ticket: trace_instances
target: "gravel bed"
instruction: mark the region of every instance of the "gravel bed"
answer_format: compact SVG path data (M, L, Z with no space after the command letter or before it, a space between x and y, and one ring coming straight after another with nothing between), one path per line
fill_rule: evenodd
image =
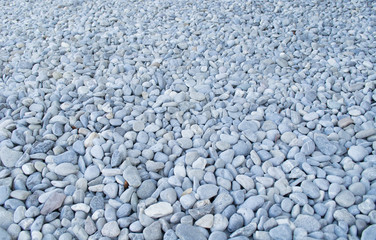
M186 0L102 1L76 0L43 1L31 0L0 0L0 239L41 240L99 239L164 240L330 239L376 240L376 2L369 0L304 1Z

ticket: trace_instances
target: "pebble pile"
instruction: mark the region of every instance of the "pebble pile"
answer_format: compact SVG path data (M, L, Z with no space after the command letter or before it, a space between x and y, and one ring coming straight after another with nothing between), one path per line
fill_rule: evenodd
M164 240L330 239L376 239L376 2L369 0L304 1L270 0L264 1L242 0L147 0L139 1L117 0L45 0L14 0L0 2L0 239L41 240L99 239Z

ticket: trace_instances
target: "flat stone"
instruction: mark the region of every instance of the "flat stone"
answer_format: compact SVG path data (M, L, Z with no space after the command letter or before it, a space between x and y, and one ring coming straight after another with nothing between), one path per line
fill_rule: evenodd
M354 195L351 191L347 190L342 190L335 198L335 202L336 200L337 204L343 207L347 207L346 208L351 206L355 203L355 199Z
M173 211L173 209L170 203L164 202L160 202L155 204L154 204L145 209L145 214L150 217L154 218L158 218L166 216L172 213Z
M124 179L128 182L129 186L135 187L139 187L141 184L141 178L138 171L136 167L132 166L127 166L123 173L123 175Z
M46 141L34 143L30 151L30 154L45 153L46 153L50 150L51 150L55 143L54 142L50 140L46 140Z
M252 196L247 199L246 200L242 205L240 205L239 209L243 209L255 211L263 205L265 201L261 196Z
M94 145L91 149L90 154L91 152L91 154L94 158L99 159L101 160L104 156L104 153L102 147L98 145Z
M339 120L337 124L338 124L339 127L344 128L354 123L353 119L349 117L345 117L347 118L343 118Z
M91 218L91 217L88 216L85 221L85 225L84 228L87 234L90 235L94 234L97 230L97 228L94 222Z
M53 161L57 164L66 163L72 163L76 162L78 158L77 154L73 151L67 151L63 153L53 157Z
M103 227L101 231L102 235L106 237L112 238L116 238L120 233L120 229L117 222L115 221L111 221L107 223L103 226Z
M73 150L77 153L81 155L84 155L85 153L85 149L84 142L80 140L78 140L74 142L72 146Z
M185 224L178 224L176 228L176 235L182 240L207 240L207 239L203 233L196 227L191 225Z
M104 186L103 191L105 193L108 198L116 198L116 197L118 194L118 183L109 183Z
M0 205L3 205L8 198L9 198L11 191L9 187L7 186L2 185L1 187L0 185Z
M66 197L64 193L56 191L52 192L44 204L40 212L42 215L46 215L61 207Z
M10 168L14 168L17 161L23 154L23 153L9 148L5 146L2 146L0 150L0 159L5 167Z
M369 226L362 232L361 236L361 240L376 240L376 224L374 224Z
M5 229L1 228L0 229L0 236L2 240L11 240L12 238L11 236Z
M279 239L288 240L292 240L292 231L289 225L285 224L282 224L269 230L270 237L273 239Z
M372 181L376 179L376 167L373 167L365 169L362 173L362 177L368 180L368 181Z
M321 225L317 219L312 216L308 215L301 214L300 213L294 222L295 226L301 228L305 229L308 233L318 231L321 229Z
M139 132L143 130L144 130L145 126L144 122L142 121L134 121L133 124L132 129L133 127L133 131L138 132Z
M314 112L309 112L311 113L308 113L303 116L303 120L309 122L307 121L312 121L318 119L319 117L318 113Z
M12 210L7 210L4 208L0 206L0 220L1 218L0 224L0 228L7 229L13 222L14 216L12 212Z
M143 181L139 188L138 187L137 194L140 199L145 199L149 197L153 194L156 189L156 186L155 181L148 179L150 180L147 180Z
M309 197L314 199L319 197L320 195L319 189L312 181L306 180L302 182L301 186L302 188L304 193Z
M217 186L213 184L205 184L200 186L199 186L197 190L197 193L200 197L200 199L209 199L217 195L218 190L219 190L218 186Z
M213 226L214 218L215 217L211 214L207 214L196 221L195 224L197 226L209 229L210 228Z
M91 165L87 167L85 171L84 176L87 181L90 181L96 178L100 175L100 171L98 167L95 165Z
M73 163L69 163L65 162L67 163L62 163L56 166L54 170L55 173L62 176L67 176L71 174L74 174L78 172L78 166L71 164Z
M332 155L337 151L337 147L332 143L328 140L326 136L319 134L315 134L314 139L314 141L317 147L323 154L331 156Z
M162 229L161 223L157 221L154 222L148 226L143 230L143 235L145 239L146 240L158 240L163 238Z
M104 198L101 196L95 196L91 199L90 203L90 207L92 210L94 212L99 209L104 209L105 205Z
M355 137L359 139L367 138L368 137L372 136L376 134L376 128L371 128L373 129L368 129L362 130L356 133Z
M341 210L336 210L333 215L334 219L336 219L338 221L343 221L347 223L350 226L354 224L355 224L355 217L345 209L339 209Z
M235 179L242 187L248 191L254 188L255 186L254 182L252 178L246 175L237 175Z
M356 196L362 196L366 194L366 188L364 184L360 182L356 182L352 184L348 187L349 191L350 191Z
M258 130L260 127L260 123L255 121L249 121L243 120L238 126L239 131L247 131L254 132L258 131Z
M357 162L361 161L369 154L367 150L362 146L351 146L348 151L348 155L355 161Z
M232 238L239 236L251 237L256 230L257 228L257 224L253 222L250 223L244 227L238 229L229 236Z

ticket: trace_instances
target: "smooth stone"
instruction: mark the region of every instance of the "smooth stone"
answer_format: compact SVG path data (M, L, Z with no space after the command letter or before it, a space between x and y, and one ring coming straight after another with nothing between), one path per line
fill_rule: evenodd
M257 224L253 222L250 223L244 227L238 229L229 236L232 238L236 238L234 237L240 236L251 237L256 230L257 228Z
M94 145L91 149L90 154L91 152L91 154L94 158L99 159L101 160L104 156L103 148L102 147L98 145Z
M292 231L289 225L285 224L282 224L269 230L270 237L273 239L290 240L292 239Z
M90 181L96 178L100 175L100 171L98 167L95 165L91 165L87 167L84 174L84 178L88 181Z
M1 218L0 224L0 228L7 229L13 222L14 216L12 212L12 210L7 210L4 208L0 206L0 220Z
M10 240L12 239L11 235L7 232L8 231L0 227L0 236L1 240Z
M315 144L317 147L323 154L331 156L332 155L337 151L337 147L332 143L328 140L326 136L319 134L315 134L314 139Z
M304 193L309 197L315 199L319 197L320 195L319 189L312 181L306 180L302 182L301 185L302 188Z
M156 185L154 181L152 180L144 180L138 189L137 192L138 197L141 199L145 199L149 197L153 194L156 189Z
M144 235L145 240L157 240L162 239L163 236L162 231L162 226L160 222L156 221L154 222L148 226L144 228L143 233L143 237Z
M368 151L362 146L351 146L348 151L348 155L355 161L357 162L361 161L368 155Z
M235 179L242 187L248 191L254 188L255 185L253 179L250 177L246 175L237 175Z
M334 219L336 219L338 221L343 221L347 223L350 226L354 224L355 224L355 217L345 209L339 209L341 210L336 210L333 215Z
M160 202L152 205L145 209L145 214L150 217L154 218L158 218L166 216L172 213L173 211L173 209L170 203L164 202Z
M355 203L355 199L354 195L351 191L347 190L342 190L335 198L335 202L336 200L337 204L343 207L347 207L346 208L351 206Z
M309 113L308 113L303 116L303 120L309 122L307 121L312 121L318 119L319 117L318 113L316 112L311 112Z
M317 219L312 216L308 215L300 214L298 216L294 222L295 226L301 228L305 229L308 232L313 232L318 231L321 229L321 225Z
M90 203L90 207L92 210L94 212L99 209L104 209L105 205L104 198L101 196L95 196L91 199Z
M85 149L84 142L80 140L78 140L74 142L72 146L73 150L77 153L81 155L84 155L85 153Z
M362 196L366 194L366 188L364 184L360 182L356 182L352 184L348 187L349 191L350 191L356 196Z
M338 121L338 123L337 123L340 128L344 128L354 123L353 119L349 117L345 117L347 118L343 118Z
M178 224L176 228L176 235L182 240L207 240L207 239L203 233L198 229L200 228L191 225L185 224Z
M23 154L22 152L16 151L5 146L2 146L0 150L0 159L5 167L9 168L13 168L18 160Z
M56 166L54 170L55 173L62 176L67 176L71 174L74 174L78 172L78 168L77 166L72 164L73 163L69 163L65 162L67 163L62 163Z
M363 231L361 235L361 240L376 240L376 224L374 224L369 226L364 230Z
M42 215L46 215L61 207L66 197L67 196L63 193L58 191L54 191L54 192L50 194L48 198L44 204L40 212Z
M139 173L136 167L132 166L127 166L129 167L126 167L123 173L123 175L124 179L128 182L129 186L135 187L139 187L140 186L142 182L141 183L141 178Z
M66 163L74 163L76 162L78 158L77 154L73 151L67 151L65 152L60 154L53 157L53 161L57 164Z
M118 183L109 183L104 186L103 191L106 195L108 197L111 199L116 198L116 197L118 194Z
M9 187L7 186L3 186L5 185L1 186L0 187L0 205L3 205L8 198L9 198L11 191Z
M215 217L211 214L207 214L196 221L195 224L197 226L209 229L210 228L213 226L214 218Z
M113 238L118 237L120 233L120 229L117 222L116 221L113 221L106 223L103 227L101 231L101 233L104 235L102 236Z
M200 197L200 199L209 199L217 195L218 190L219 190L218 186L217 186L213 184L205 184L200 186L199 186L197 190L197 193Z

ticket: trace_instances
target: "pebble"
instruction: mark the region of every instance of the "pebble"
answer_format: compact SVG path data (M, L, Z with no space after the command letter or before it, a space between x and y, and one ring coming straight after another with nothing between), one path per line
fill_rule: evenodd
M217 195L218 190L219 190L218 186L217 186L213 184L206 184L198 187L197 192L197 193L200 197L200 199L209 199Z
M132 166L127 166L123 173L123 175L124 179L128 182L129 186L135 187L139 187L141 184L141 178L136 167Z
M312 216L308 215L300 214L298 216L294 222L294 223L296 227L305 229L308 232L313 232L317 231L321 229L321 225L317 219Z
M179 239L184 240L205 240L207 239L205 235L196 227L191 225L183 224L178 224L176 228L176 234Z
M58 191L55 191L51 193L44 204L40 212L42 215L46 215L61 207L66 197L67 196L63 193Z
M142 2L76 1L25 5L22 1L15 0L2 11L1 20L8 23L1 31L2 45L0 52L0 154L0 234L6 238L33 239L234 239L330 239L371 238L375 219L375 187L376 173L374 152L376 144L374 45L371 11L367 2L362 0L340 5L317 1L313 5L276 2L259 6L241 1L162 2L157 4L147 0ZM68 23L75 21L83 22L73 30ZM316 24L326 18L330 24ZM53 9L55 14L45 14L47 9Z
M115 221L113 221L106 223L103 227L101 231L101 232L105 237L114 238L118 237L120 233L120 229L117 222Z
M0 160L1 160L3 165L8 168L13 168L18 160L22 155L24 153L17 151L16 151L5 146L2 146L0 150Z
M285 224L282 224L273 228L269 231L269 234L272 239L285 239L287 240L292 239L292 231L289 225Z
M154 204L145 209L145 214L150 217L154 218L158 218L166 216L172 213L173 211L172 205L166 202L160 202L155 204Z
M362 232L361 237L360 239L362 240L375 239L376 233L376 224L374 224L369 226Z
M348 207L352 206L355 202L355 198L353 193L351 191L347 190L342 190L335 198L335 202L336 200L337 204L343 207Z
M71 163L65 162L66 163L62 163L56 166L54 170L55 173L62 176L67 176L71 174L74 174L78 172L78 170L77 166L76 166Z
M368 154L368 151L362 146L351 146L348 151L348 155L356 162L362 161Z

